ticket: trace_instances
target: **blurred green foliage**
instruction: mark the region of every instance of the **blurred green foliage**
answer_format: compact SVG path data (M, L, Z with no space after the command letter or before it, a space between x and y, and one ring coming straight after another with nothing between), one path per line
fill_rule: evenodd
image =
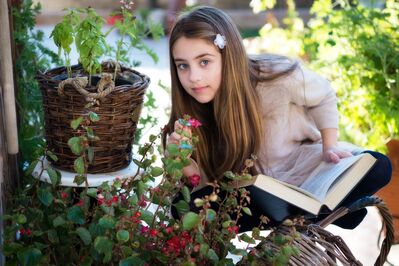
M260 38L248 42L248 47L254 52L269 52L283 54L301 58L308 63L311 68L331 80L339 99L339 107L341 114L340 128L341 138L365 147L385 152L385 143L391 139L399 137L399 3L392 0L387 0L383 7L377 2L369 1L367 6L354 1L347 1L315 0L310 11L312 16L306 27L295 11L295 4L293 0L287 0L288 8L287 16L283 21L282 25L275 21L266 24L260 31ZM250 2L256 12L265 7L272 8L274 1L258 0Z

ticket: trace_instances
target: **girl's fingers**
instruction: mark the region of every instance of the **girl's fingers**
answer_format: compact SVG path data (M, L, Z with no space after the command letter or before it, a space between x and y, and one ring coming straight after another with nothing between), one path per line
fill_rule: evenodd
M186 138L192 136L191 128L187 126L182 125L179 121L180 120L176 120L174 124L174 131L178 132L179 134L182 133L184 134ZM182 132L183 130L184 132L184 133Z
M179 142L182 138L181 135L180 135L175 132L173 132L169 135L168 140L168 144L179 144Z
M176 120L174 124L174 131L176 131L180 129L183 129L183 124L182 126L179 122L179 120Z

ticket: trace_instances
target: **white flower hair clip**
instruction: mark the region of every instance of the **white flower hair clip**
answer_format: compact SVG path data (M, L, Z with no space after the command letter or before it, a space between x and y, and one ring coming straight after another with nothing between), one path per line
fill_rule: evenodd
M223 49L224 48L226 44L226 40L225 36L221 35L222 34L217 34L214 40L214 44L220 48L221 49Z

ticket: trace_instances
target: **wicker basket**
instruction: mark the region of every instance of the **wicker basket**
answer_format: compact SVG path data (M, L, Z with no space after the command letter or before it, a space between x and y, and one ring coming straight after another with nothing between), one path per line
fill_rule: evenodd
M137 124L143 103L145 91L150 81L148 77L128 68L121 67L112 92L98 100L99 104L95 111L100 117L100 121L92 124L93 132L101 139L90 144L94 151L94 162L89 165L88 173L105 173L119 170L129 165L132 157L132 145ZM77 134L70 126L71 121L83 115L87 115L88 111L85 107L88 103L86 98L71 85L66 85L61 95L58 87L61 81L66 80L66 67L61 67L46 72L37 76L42 91L45 121L45 135L49 150L53 151L58 157L58 161L55 162L48 158L54 166L62 170L73 171L74 160L78 157L71 152L67 143L70 138ZM72 66L73 78L86 75L80 66ZM111 66L103 65L103 73L112 73L115 69ZM98 92L94 85L84 88L89 92ZM96 85L100 78L93 75L91 83Z
M292 245L296 247L299 251L299 255L295 255L291 256L288 265L302 266L303 265L312 265L316 266L323 265L338 265L337 259L341 265L362 265L354 256L346 244L341 237L332 234L323 228L328 225L334 222L334 221L350 212L358 210L367 206L377 206L383 220L383 227L381 232L385 232L385 238L380 249L380 254L375 263L378 266L383 265L386 260L394 239L394 232L391 214L385 203L376 196L360 199L348 208L344 207L339 208L323 220L316 224L307 223L294 225L295 231L299 233L300 238L294 241ZM277 234L286 236L292 234L293 226L282 225L280 225L255 247L255 253L260 250L259 254L265 250L271 250L275 252L279 251L280 247L273 242L273 237ZM260 255L257 259L257 265L272 265L269 261ZM254 265L245 258L236 265Z

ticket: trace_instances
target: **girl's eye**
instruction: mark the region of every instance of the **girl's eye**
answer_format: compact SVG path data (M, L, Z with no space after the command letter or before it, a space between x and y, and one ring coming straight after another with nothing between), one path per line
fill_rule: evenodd
M204 66L208 65L209 61L210 60L205 60L207 59L203 60L202 60L200 64L203 66Z
M177 67L178 69L183 70L187 68L189 66L186 64L178 64Z

